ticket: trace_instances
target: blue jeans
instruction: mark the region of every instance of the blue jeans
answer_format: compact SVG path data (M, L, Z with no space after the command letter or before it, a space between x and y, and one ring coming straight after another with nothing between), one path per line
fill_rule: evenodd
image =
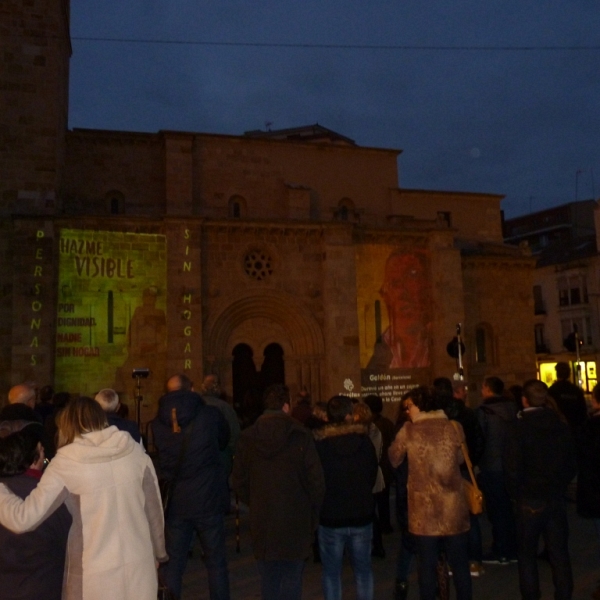
M512 504L505 485L504 473L500 471L482 471L479 476L479 483L484 496L487 515L492 527L492 553L499 557L512 558L516 557L517 544L516 539L516 527Z
M440 550L445 550L446 555L449 566L452 570L457 600L472 600L472 585L469 567L468 550L468 532L456 535L439 537L431 536L415 535L418 558L418 573L420 600L435 600L437 587L436 569Z
M350 527L334 528L319 526L318 535L322 566L322 580L323 592L325 600L342 600L341 578L342 564L345 547L348 552L353 571L356 588L356 600L373 600L373 577L371 561L372 523L361 527Z
M554 596L555 600L570 600L573 592L573 580L568 545L568 524L566 503L563 498L547 500L520 500L517 507L518 555L520 588L523 600L539 600L541 596L537 559L539 537L543 535L548 552L555 592Z
M304 560L257 560L258 568L261 578L261 596L262 600L301 600L302 594L302 576L304 568Z
M182 580L186 565L192 537L197 532L204 555L204 560L208 574L209 594L211 600L230 600L224 520L223 515L219 514L185 519L169 514L166 520L165 531L166 550L170 560L161 566L162 575L166 584L177 598L181 597Z

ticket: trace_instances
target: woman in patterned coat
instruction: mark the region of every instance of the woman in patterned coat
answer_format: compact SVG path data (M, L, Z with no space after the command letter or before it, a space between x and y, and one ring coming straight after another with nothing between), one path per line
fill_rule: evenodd
M408 487L408 508L409 530L415 537L419 562L418 573L421 600L434 600L436 593L436 567L440 548L445 550L452 571L458 600L472 600L472 589L467 549L469 524L469 515L460 468L463 458L461 447L465 437L459 424L456 429L448 419L428 388L421 386L408 392L403 398L410 420L398 433L388 453L392 466L397 467L407 456L409 460Z

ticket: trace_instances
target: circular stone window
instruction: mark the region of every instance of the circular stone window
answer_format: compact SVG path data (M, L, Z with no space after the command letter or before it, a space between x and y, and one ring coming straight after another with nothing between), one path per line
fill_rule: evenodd
M258 281L264 281L272 274L273 270L272 266L273 262L270 255L266 252L261 250L252 250L247 253L244 258L244 270L249 277Z

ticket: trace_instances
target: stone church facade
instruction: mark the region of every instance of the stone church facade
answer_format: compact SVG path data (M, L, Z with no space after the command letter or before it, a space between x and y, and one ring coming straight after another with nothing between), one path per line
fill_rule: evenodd
M131 370L150 367L152 375L142 382L144 420L150 417L167 375L183 371L198 383L206 372L219 374L226 389L243 402L269 383L284 380L294 394L305 388L316 401L338 393L382 392L390 415L401 392L411 385L454 374L458 367L446 350L458 323L463 324L465 374L474 398L482 377L493 374L513 383L535 375L531 257L503 244L499 195L402 189L399 185L396 150L362 147L346 137L319 125L233 136L169 131L142 133L67 128L69 40L67 0L34 0L30 3L9 1L0 11L3 68L0 85L0 394L17 381L31 380L76 393L91 394L101 387L114 386L130 401L137 393Z

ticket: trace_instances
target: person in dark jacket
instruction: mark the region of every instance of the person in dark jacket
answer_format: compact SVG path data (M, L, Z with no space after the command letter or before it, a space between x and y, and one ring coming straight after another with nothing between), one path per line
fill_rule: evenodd
M318 524L318 517L325 490L323 471L311 433L290 416L290 401L288 387L277 384L266 389L264 397L265 412L252 426L244 430L239 439L233 470L232 483L240 499L250 507L250 527L253 550L261 577L262 600L300 600L302 596L302 576L306 558L310 555L313 536Z
M549 391L550 396L554 399L559 409L566 419L573 433L576 434L581 428L587 420L587 405L581 388L569 381L571 374L571 369L568 363L564 362L558 362L555 367L557 381L550 386Z
M139 429L137 423L128 419L119 416L118 412L120 405L119 397L116 391L109 388L101 390L95 395L94 399L102 408L105 411L107 419L109 425L114 425L120 430L128 432L137 443L141 443L141 438Z
M596 530L600 548L600 385L596 385L593 390L591 398L591 412L590 417L584 425L576 439L578 468L577 483L577 511L580 517L592 520ZM600 583L592 596L596 600L600 600Z
M334 396L327 404L328 425L314 431L318 453L324 470L326 490L319 521L319 545L323 569L322 574L323 591L325 600L336 600L341 598L341 574L344 549L348 551L354 574L357 600L373 600L373 577L371 563L372 527L374 504L372 491L376 481L378 469L378 459L365 425L352 422L352 400L345 396Z
M8 397L8 404L4 406L0 412L0 422L7 421L24 421L28 423L27 428L36 432L37 439L40 441L44 449L45 456L50 459L54 456L55 450L53 441L48 433L44 428L41 416L35 410L36 389L35 384L29 382L16 385L9 390Z
M64 568L68 534L72 523L72 517L63 503L52 515L34 530L23 534L15 534L0 525L0 595L5 600L60 600L62 596ZM42 475L44 453L36 435L26 429L0 438L0 483L5 485L20 498L25 499L37 485Z
M507 435L510 425L516 420L517 406L513 399L504 395L504 383L497 377L487 377L482 384L483 403L477 408L477 416L484 436L484 451L479 461L479 485L482 490L485 500L487 516L492 526L492 551L483 556L483 562L505 565L516 561L516 533L514 516L510 499L506 488L503 458Z
M475 411L466 405L464 399L460 399L462 394L457 395L451 380L445 377L439 377L434 380L433 384L434 392L448 418L461 424L464 432L467 449L473 468L477 465L483 454L484 448L483 434ZM482 562L483 557L482 544L482 535L478 515L469 514L470 522L468 551L471 577L478 577L483 573ZM461 473L464 479L470 482L470 475L465 462L461 466ZM466 394L461 397L466 398Z
M371 410L373 417L372 423L380 430L382 437L382 449L380 461L380 467L382 471L385 486L382 491L378 492L375 499L376 504L377 515L382 534L388 534L393 532L393 528L391 524L390 505L390 489L394 476L394 471L389 463L388 450L395 437L395 427L391 420L383 415L383 402L381 397L377 395L369 395L365 397L364 401Z
M568 545L568 522L565 496L568 484L576 474L575 451L569 427L556 411L552 409L547 386L541 381L533 379L526 382L523 387L523 410L510 429L506 445L505 458L507 485L511 498L516 504L518 544L519 577L522 600L539 600L541 596L537 560L538 543L541 535L545 539L555 587L554 600L571 600L573 591L573 580Z
M217 408L206 405L200 396L193 391L191 381L184 375L175 375L167 381L167 392L159 401L158 415L151 423L154 443L157 449L160 477L172 481L174 486L166 516L165 528L166 546L169 561L160 566L164 581L178 599L181 595L182 580L193 535L197 532L201 544L208 573L209 592L211 600L230 600L229 582L225 538L224 516L229 508L229 494L225 469L220 454L229 441L229 427L226 420Z

